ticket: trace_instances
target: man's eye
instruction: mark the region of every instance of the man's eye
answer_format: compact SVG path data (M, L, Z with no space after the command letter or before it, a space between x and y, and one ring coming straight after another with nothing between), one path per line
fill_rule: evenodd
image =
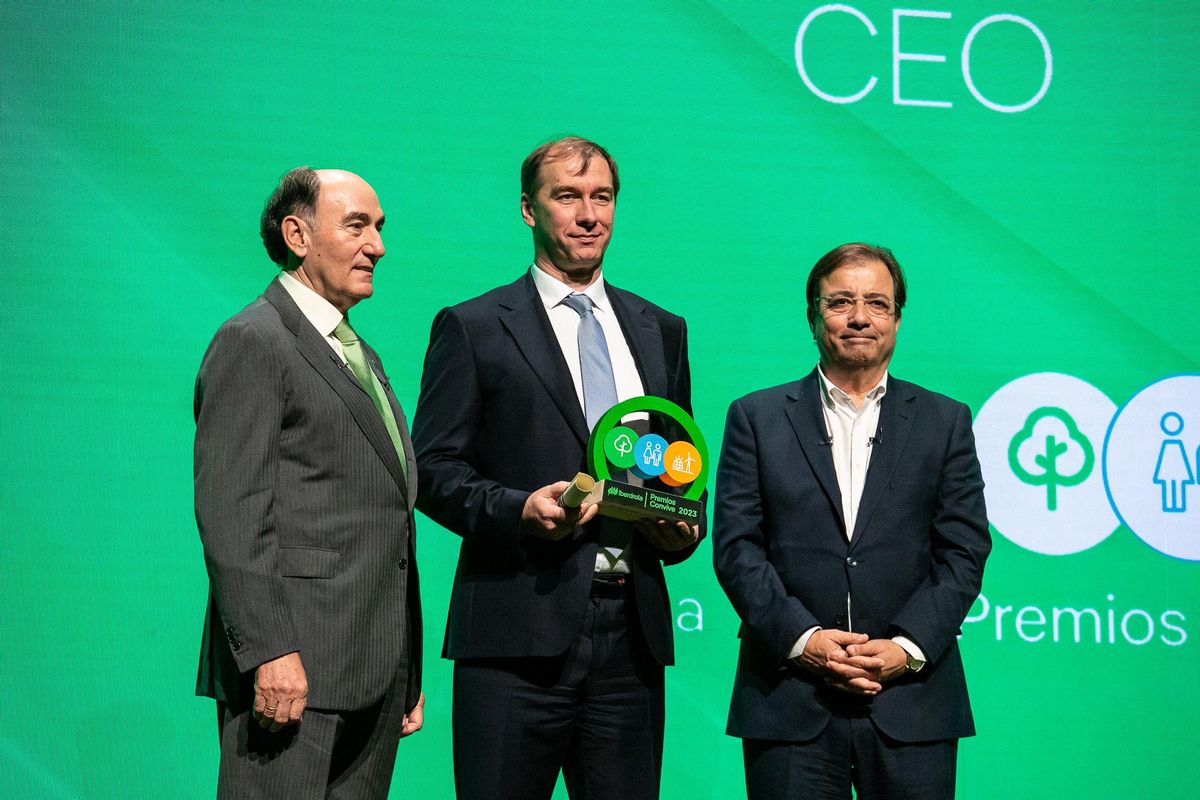
M887 301L876 299L870 299L865 302L870 310L885 313L889 311L890 305Z
M847 310L853 303L852 299L841 297L836 298L831 298L827 300L827 306L830 310L839 311Z

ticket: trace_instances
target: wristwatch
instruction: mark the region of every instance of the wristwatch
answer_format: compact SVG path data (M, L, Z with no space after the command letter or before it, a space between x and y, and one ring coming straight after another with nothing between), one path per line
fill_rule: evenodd
M914 656L905 649L906 661L905 665L906 673L914 673L918 672L924 667L926 662Z

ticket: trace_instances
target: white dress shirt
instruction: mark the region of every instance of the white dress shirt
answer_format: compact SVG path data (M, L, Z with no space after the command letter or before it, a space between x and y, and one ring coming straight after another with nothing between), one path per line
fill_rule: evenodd
M872 451L877 438L882 439L883 432L879 431L880 409L887 390L888 373L885 371L879 382L866 393L861 408L848 394L828 380L819 365L817 370L821 391L822 411L834 463L842 506L845 534L848 540L852 538ZM917 645L905 636L896 636L892 639L916 660L925 662L924 654ZM804 633L793 648L789 656L796 659L802 654L809 638L820 627L814 627ZM851 599L848 594L846 600L848 630L853 630Z
M575 293L587 295L593 304L593 312L604 333L612 366L618 402L644 395L645 391L631 351L607 295L603 277L599 274L587 288L579 292L539 269L534 264L531 268L531 274L540 298L548 315L558 343L570 372L581 410L585 408L582 373L578 344L578 330L581 317L576 311L563 302L568 295ZM628 573L630 570L624 547L602 546L598 550L595 568L597 572L613 572ZM623 418L623 422L649 418L646 413L634 413Z
M340 341L334 336L333 331L345 316L327 300L294 277L291 272L283 270L277 280L293 299L305 317L323 337L343 363L347 363Z
M607 295L605 284L602 275L598 275L595 281L584 290L577 291L533 266L531 272L538 293L545 307L573 381L581 409L584 408L583 382L578 345L578 328L581 317L576 311L563 302L568 295L575 293L587 295L593 304L593 312L604 333L612 365L618 402L643 395L644 389L633 357Z

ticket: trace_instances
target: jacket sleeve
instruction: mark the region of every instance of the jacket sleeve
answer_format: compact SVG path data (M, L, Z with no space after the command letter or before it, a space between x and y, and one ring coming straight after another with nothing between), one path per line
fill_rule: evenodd
M476 457L475 449L484 409L471 339L465 325L453 307L439 312L433 323L421 381L421 389L413 424L413 438L419 472L418 508L438 524L465 538L479 537L506 547L517 547L522 513L529 492L506 487L480 474L473 465Z
M762 485L757 437L753 422L740 400L729 408L717 477L713 535L714 563L718 579L747 630L782 662L788 658L793 647L807 629L820 625L817 619L797 597L789 595L769 555L769 534L764 528Z
M211 589L235 663L242 672L298 649L298 642L278 567L273 494L279 465L279 439L283 409L282 367L267 343L251 326L231 321L219 330L204 357L197 380L195 392L196 435L194 449L195 513L203 546Z
M992 548L983 491L984 485L974 443L969 409L959 404L939 480L935 513L930 528L932 558L930 572L909 597L892 621L892 626L912 638L930 660L938 660L953 642L967 613L980 591L985 561Z

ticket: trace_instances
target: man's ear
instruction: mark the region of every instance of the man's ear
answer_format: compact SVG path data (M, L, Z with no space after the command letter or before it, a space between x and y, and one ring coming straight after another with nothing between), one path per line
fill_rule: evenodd
M306 257L309 246L310 229L305 221L294 215L288 215L281 223L281 230L284 242L290 251L300 260Z
M526 224L531 228L535 227L535 220L532 205L532 200L526 193L522 193L520 202L521 214Z

